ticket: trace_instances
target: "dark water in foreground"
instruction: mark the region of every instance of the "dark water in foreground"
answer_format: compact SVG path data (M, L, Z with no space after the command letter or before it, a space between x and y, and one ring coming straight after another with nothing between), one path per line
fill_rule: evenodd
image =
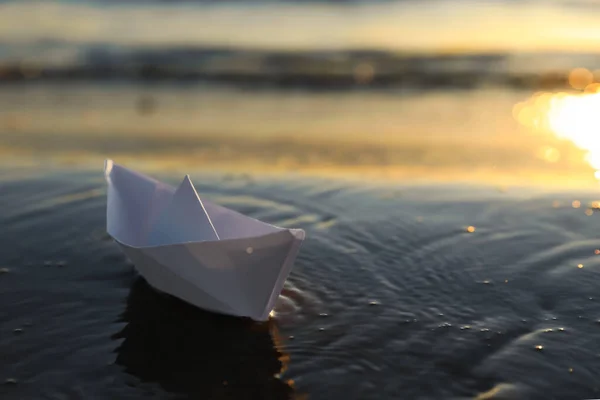
M438 399L442 398L579 399L600 397L600 307L596 282L600 269L598 217L588 205L598 193L546 193L512 189L505 192L480 187L420 186L369 187L363 184L330 180L284 179L192 174L195 185L208 198L274 224L304 228L309 234L277 306L274 319L264 324L210 314L154 292L137 274L105 233L105 195L101 172L4 171L0 177L1 240L0 261L0 399L161 399L165 398L272 399L306 396L312 399ZM579 208L572 207L573 200L582 202Z

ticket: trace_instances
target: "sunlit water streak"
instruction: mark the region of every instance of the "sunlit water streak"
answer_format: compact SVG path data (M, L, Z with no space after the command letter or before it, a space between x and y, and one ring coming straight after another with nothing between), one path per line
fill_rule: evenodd
M585 152L585 161L596 170L595 175L600 180L600 94L598 90L600 86L596 83L588 83L595 78L588 70L589 81L584 83L584 90L568 93L539 92L524 102L518 103L514 108L514 115L519 122L534 131L543 134L551 134L562 140L570 142ZM541 156L550 162L557 162L561 156L560 151L552 147L546 147L541 150ZM585 71L577 70L576 73L585 73ZM571 82L575 87L578 82Z
M169 85L110 84L40 85L7 86L0 93L0 163L7 165L26 162L37 163L101 164L104 158L116 158L156 169L175 168L182 171L198 168L238 171L261 171L265 173L294 172L299 174L385 180L494 183L500 186L548 184L563 186L594 184L593 170L583 159L584 152L573 144L550 135L542 136L522 135L511 115L511 107L525 95L523 91L481 89L469 91L436 91L416 93L393 90L351 91L318 91L250 90L210 85L184 87ZM152 112L139 111L140 98L152 97L154 104ZM550 157L557 152L561 153L558 159Z

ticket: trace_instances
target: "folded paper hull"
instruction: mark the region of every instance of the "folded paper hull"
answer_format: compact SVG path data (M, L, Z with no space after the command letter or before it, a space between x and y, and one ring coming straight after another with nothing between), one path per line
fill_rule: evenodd
M108 183L107 230L148 283L155 288L201 308L220 313L251 318L255 320L264 321L268 318L291 270L306 232L300 229L284 229L253 219L221 206L201 200L188 176L177 189L108 161L105 167L105 175Z
M150 285L161 291L172 295L201 308L225 314L248 317L260 321L267 320L290 272L304 236L302 231L283 231L276 233L258 237L218 243L218 249L213 242L208 252L206 242L182 244L139 249L119 243L126 255L134 264L138 272L147 280Z

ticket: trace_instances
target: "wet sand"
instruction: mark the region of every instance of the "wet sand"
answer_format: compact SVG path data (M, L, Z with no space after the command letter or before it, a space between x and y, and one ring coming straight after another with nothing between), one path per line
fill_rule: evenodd
M263 324L206 313L151 290L105 233L105 191L100 169L5 167L0 175L2 234L0 288L0 394L3 399L40 398L226 398L279 399L307 396L312 399L449 398L581 399L598 397L599 317L596 278L600 269L597 192L589 189L558 191L456 184L367 184L356 181L308 177L190 171L197 189L207 198L277 225L305 228L308 236L270 322ZM175 173L163 173L160 177L176 184L180 177Z

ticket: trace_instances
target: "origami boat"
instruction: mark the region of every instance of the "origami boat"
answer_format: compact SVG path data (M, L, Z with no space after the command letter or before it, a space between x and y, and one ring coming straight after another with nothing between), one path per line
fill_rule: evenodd
M106 160L104 169L107 182L107 232L120 246L139 272L153 288L179 298L200 308L220 313L251 318L258 321L267 320L290 272L306 233L300 229L285 229L262 222L200 198L188 175L176 188Z

